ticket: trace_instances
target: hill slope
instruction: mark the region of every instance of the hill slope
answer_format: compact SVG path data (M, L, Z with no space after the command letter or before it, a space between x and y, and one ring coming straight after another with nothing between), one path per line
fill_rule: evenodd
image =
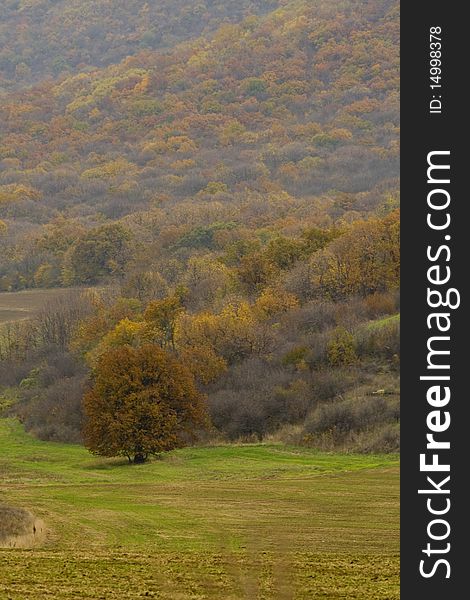
M312 198L333 191L336 204L330 214L335 218L350 210L364 212L378 207L398 184L398 48L399 30L397 2L389 0L368 3L346 0L339 9L323 2L292 1L265 16L248 19L237 25L223 25L211 37L201 37L164 53L148 50L138 52L116 65L73 76L5 97L0 108L2 144L0 151L0 216L11 226L10 221L46 223L59 213L90 220L102 215L114 219L159 203L189 199L198 206L212 200L235 201L234 195L248 190L265 195L286 193L312 204Z
M214 29L222 22L238 22L248 14L257 14L265 12L278 5L278 0L239 0L235 2L225 2L218 0L201 0L197 3L190 0L80 0L4 0L2 4L0 19L0 82L12 87L24 87L34 81L112 64L144 48L163 48L173 46L176 42L191 38Z

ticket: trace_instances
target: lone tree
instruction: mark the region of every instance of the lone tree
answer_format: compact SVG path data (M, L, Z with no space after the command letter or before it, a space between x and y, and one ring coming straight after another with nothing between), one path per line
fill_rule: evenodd
M105 456L126 456L130 462L143 463L149 456L183 446L187 440L194 436L195 429L208 425L205 397L197 391L193 376L187 367L179 362L176 357L152 343L137 348L126 346L109 349L98 359L93 376L93 387L85 396L83 402L86 420L84 430L85 446L94 454Z

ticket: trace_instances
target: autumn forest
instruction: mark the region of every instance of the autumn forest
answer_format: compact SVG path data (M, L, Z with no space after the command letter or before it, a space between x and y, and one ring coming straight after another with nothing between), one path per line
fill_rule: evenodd
M396 452L399 446L399 20L396 0L197 0L81 0L4 0L0 12L0 293L54 289L66 289L30 319L3 323L0 338L0 381L3 412L18 417L28 431L43 440L84 443L93 453L143 462L151 455L199 440L249 441L275 440L307 447L365 452ZM113 425L112 414L122 415Z

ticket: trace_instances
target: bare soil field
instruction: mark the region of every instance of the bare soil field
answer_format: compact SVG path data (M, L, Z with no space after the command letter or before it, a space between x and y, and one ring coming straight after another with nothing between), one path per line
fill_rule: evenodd
M9 323L30 318L52 301L59 297L66 297L71 294L72 288L54 288L52 289L43 289L27 290L16 292L4 292L0 293L0 323Z

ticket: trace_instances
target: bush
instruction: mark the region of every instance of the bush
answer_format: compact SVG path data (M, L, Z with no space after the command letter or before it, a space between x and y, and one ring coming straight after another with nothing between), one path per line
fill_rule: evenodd
M18 385L21 381L27 377L36 362L29 360L22 361L18 360L2 360L0 363L0 379L2 386L10 387Z
M360 381L360 375L355 369L347 368L335 368L337 369L322 370L315 372L312 377L312 392L316 402L321 403L325 401L331 400L343 394L350 389Z
M302 440L310 445L326 448L346 449L364 452L393 452L398 451L399 443L398 439L399 403L397 396L392 393L389 397L385 395L352 397L331 403L318 406L311 414L305 423Z
M394 407L389 405L383 397L368 397L351 400L341 401L320 406L313 414L306 426L306 430L310 433L322 433L328 431L335 432L339 434L347 433L354 430L362 430L371 428L375 424L386 421L390 419L396 419L396 412Z
M331 366L349 365L354 363L357 359L354 336L344 328L338 328L333 334L331 339L328 345L327 352L328 361Z
M285 328L292 332L301 332L309 334L314 333L320 333L337 325L337 316L338 308L333 303L323 302L316 303L311 302L299 308L289 311L283 319L283 324Z
M285 354L282 358L282 365L287 367L292 366L298 368L305 363L309 350L306 346L296 346Z
M367 296L364 301L369 314L369 318L376 318L385 315L395 314L399 309L399 298L397 292L389 292L385 293L377 293Z
M0 543L7 541L9 538L27 534L32 530L34 523L34 516L29 512L21 508L12 507L4 504L0 504Z
M357 443L357 449L359 452L370 453L390 453L399 452L400 448L400 428L398 423L394 424L387 424L365 435L361 436Z
M314 402L313 390L310 382L300 377L293 379L291 374L282 369L276 368L259 359L250 359L232 368L217 384L209 394L209 409L213 424L232 440L254 436L261 440L268 433L273 432L283 424L297 422L304 419Z
M46 357L46 361L37 370L37 383L42 387L47 387L61 379L67 379L75 376L76 375L86 375L86 367L81 363L77 362L77 360L73 355L68 352L64 352L58 351Z
M375 359L381 357L391 361L396 366L398 366L400 351L400 320L398 316L394 316L384 320L367 325L358 329L355 336L357 352L359 356L371 356Z
M26 430L30 431L40 439L44 440L77 443L81 442L82 416L81 402L86 380L83 375L74 375L76 376L56 380L46 388L34 387L23 389L21 393L22 397L15 411L24 425Z

